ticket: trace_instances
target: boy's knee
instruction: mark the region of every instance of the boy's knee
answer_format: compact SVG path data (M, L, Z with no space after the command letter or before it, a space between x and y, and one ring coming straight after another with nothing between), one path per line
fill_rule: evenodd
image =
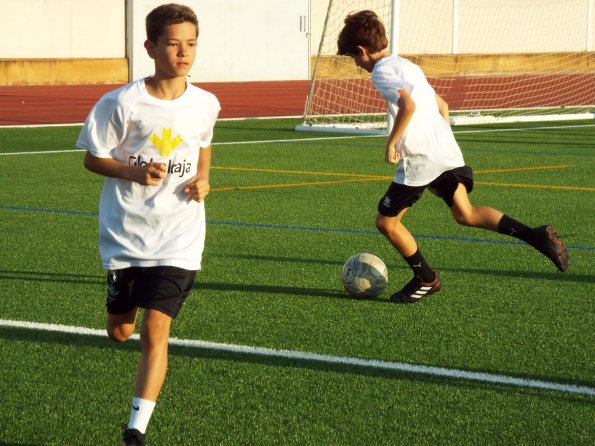
M403 235L403 231L406 231L400 222L400 219L398 219L387 217L379 216L376 220L376 227L381 234L390 240L396 240L400 239Z
M171 317L157 310L147 310L140 328L140 334L141 344L149 347L162 345L168 343L171 321Z
M128 338L116 333L112 332L108 332L108 335L109 339L113 341L118 343L122 343L126 342Z
M476 223L473 212L453 212L453 216L455 221L460 225L467 226L475 226Z
M128 340L128 339L132 333L130 333L120 327L115 327L117 328L109 328L108 327L107 332L109 339L115 342L122 343Z
M467 226L467 220L465 216L466 215L455 213L453 216L456 223L460 225L464 225Z
M387 218L379 214L376 218L375 223L376 227L382 234L386 234L388 231L390 226L388 222Z

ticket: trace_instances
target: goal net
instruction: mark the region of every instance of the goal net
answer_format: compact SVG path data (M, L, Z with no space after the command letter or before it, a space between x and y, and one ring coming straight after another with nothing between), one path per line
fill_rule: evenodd
M337 38L347 14L364 9L373 9L383 21L389 35L390 51L420 65L433 87L449 104L452 124L594 118L595 108L595 61L593 28L595 24L594 0L442 0L330 0L322 33L318 54L313 64L312 78L302 121L296 130L359 133L386 133L389 126L385 102L375 89L367 72L356 67L351 57L337 56Z

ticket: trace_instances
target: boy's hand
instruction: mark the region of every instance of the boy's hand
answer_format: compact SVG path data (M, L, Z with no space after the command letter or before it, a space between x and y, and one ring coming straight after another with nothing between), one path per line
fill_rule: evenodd
M153 186L159 185L163 179L167 174L165 164L157 162L151 162L139 167L126 164L111 158L102 158L96 157L87 152L85 155L84 166L89 170L103 176L122 179L138 183L142 185Z
M189 197L198 202L204 201L210 190L210 185L208 179L199 176L195 176L188 181L185 186L184 191Z
M386 149L385 157L385 161L390 164L397 164L400 159L400 153L395 149L394 145L392 146L387 146Z
M141 167L136 169L133 180L143 185L154 186L159 185L163 179L167 176L165 164L157 162L151 162Z

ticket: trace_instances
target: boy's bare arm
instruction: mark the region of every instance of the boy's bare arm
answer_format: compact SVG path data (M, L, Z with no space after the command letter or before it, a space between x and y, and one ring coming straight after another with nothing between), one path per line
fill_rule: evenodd
M400 155L396 149L396 145L401 138L415 111L416 106L408 91L404 89L397 90L399 97L397 104L398 106L398 111L394 121L393 127L386 143L386 152L385 161L391 164L395 164L400 160Z
M139 184L151 186L158 185L166 175L166 168L164 164L156 162L152 162L142 166L134 166L125 164L110 158L99 158L94 156L87 152L85 156L84 163L85 168L93 172L103 176L123 179L139 183Z
M448 104L442 97L437 94L435 96L439 111L445 121L450 125L449 114L449 108Z
M204 200L208 194L210 190L209 178L212 154L211 148L210 146L200 149L200 154L197 169L197 175L190 179L186 184L183 191L188 194L192 199L199 202Z

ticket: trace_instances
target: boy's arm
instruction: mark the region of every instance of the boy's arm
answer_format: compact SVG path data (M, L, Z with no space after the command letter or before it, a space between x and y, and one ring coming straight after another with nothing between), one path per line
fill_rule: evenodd
M385 161L390 164L395 164L400 160L400 155L396 149L396 144L401 138L415 111L416 107L415 103L406 89L398 89L399 98L397 103L398 109L394 122L393 127L389 135L386 145Z
M435 96L439 111L445 121L450 125L449 114L449 108L448 104L442 97L437 94Z
M200 154L197 169L197 175L190 179L186 184L183 191L188 194L195 201L200 202L204 200L208 194L210 190L209 178L212 154L211 146L200 149Z
M90 152L86 152L84 163L85 168L93 172L103 176L123 179L130 181L136 182L142 185L147 185L151 186L158 185L166 175L166 171L165 167L162 163L152 162L142 166L134 166L125 164L110 158L101 158L93 156Z

